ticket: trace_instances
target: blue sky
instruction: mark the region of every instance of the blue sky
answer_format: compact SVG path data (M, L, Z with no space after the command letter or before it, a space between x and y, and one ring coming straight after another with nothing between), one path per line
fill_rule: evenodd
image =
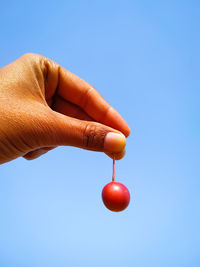
M131 203L125 212L115 214L105 209L101 200L101 191L104 185L111 181L112 169L112 161L104 154L86 151L69 147L60 147L33 161L27 161L21 158L0 166L0 267L21 266L44 266L131 267L200 266L200 211L200 170L199 166L200 154L200 71L200 33L200 1L143 1L5 1L1 3L0 30L0 68L27 52L33 52L49 57L95 86L105 99L118 110L130 125L132 132L127 141L127 155L116 164L116 179L126 185L131 193Z

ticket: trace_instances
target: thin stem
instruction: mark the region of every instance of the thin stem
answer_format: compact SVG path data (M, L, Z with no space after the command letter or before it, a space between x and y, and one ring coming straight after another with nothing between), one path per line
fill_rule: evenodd
M115 158L113 158L113 173L112 180L114 183L115 179Z

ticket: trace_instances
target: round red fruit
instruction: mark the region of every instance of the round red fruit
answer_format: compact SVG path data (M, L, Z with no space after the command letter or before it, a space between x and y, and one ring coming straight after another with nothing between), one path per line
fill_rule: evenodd
M128 205L130 201L130 194L128 189L122 184L118 182L113 181L109 183L103 188L102 195L102 197L104 204L109 210L117 212L124 210Z

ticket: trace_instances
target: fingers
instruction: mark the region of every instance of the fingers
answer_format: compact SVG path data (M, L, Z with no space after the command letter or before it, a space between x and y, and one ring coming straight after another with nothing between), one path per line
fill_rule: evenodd
M90 150L99 151L107 153L118 153L122 152L126 144L126 139L124 135L118 131L114 129L99 123L89 121L85 121L72 118L53 111L48 111L45 117L45 122L43 118L43 122L38 124L43 126L33 130L35 134L36 130L38 138L40 138L39 143L40 147L58 146L59 145L73 146Z
M43 65L43 71L45 78L46 98L48 102L55 94L59 95L64 99L80 107L94 120L118 130L123 133L127 137L130 133L130 129L128 125L119 113L112 107L108 103L98 92L97 90L88 83L69 71L63 68L54 62L46 58L42 58Z
M122 132L127 136L130 134L130 129L128 125L119 113L113 108L104 99L98 92L95 88L77 76L66 70L60 67L60 80L59 85L58 92L62 97L75 104L79 106L86 111L88 115L92 117L95 120L101 123L109 126L113 128L117 129Z
M126 138L124 137L130 135L130 129L128 125L117 111L109 105L97 91L89 84L80 78L60 66L56 63L46 58L37 56L40 63L36 65L41 67L41 74L43 74L42 83L45 89L45 98L49 105L53 104L54 111L48 111L44 117L40 111L38 118L40 122L30 126L33 128L33 136L29 139L33 147L37 149L44 147L48 147L62 145L79 147L85 149L104 152L110 156L114 153L120 158L124 155L123 153L126 142ZM31 154L25 156L28 157L32 157L37 156L37 153L41 153L41 149ZM74 120L72 117L79 118ZM93 123L91 120L98 121Z

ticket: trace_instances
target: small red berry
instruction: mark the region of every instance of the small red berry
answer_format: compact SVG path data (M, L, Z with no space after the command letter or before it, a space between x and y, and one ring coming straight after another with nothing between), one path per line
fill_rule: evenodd
M122 184L118 182L113 181L109 183L103 188L102 194L102 198L105 205L109 210L117 212L124 210L128 205L130 200L130 194L128 189Z

